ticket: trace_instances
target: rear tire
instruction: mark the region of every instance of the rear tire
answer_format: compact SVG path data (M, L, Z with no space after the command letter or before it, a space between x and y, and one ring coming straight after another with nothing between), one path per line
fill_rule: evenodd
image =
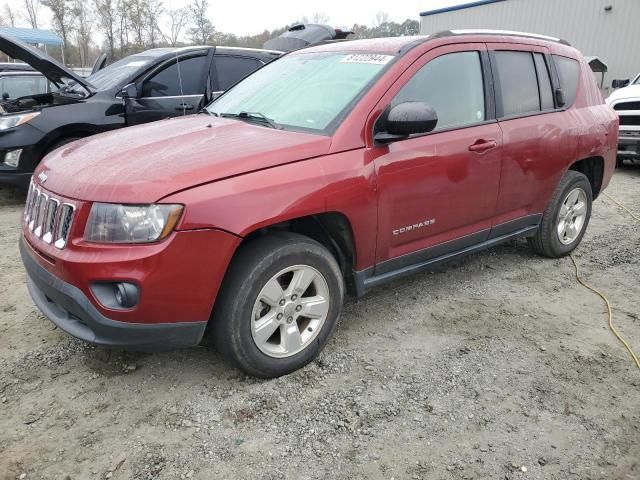
M216 348L228 361L248 374L263 378L272 378L287 374L311 362L323 348L335 329L341 311L344 293L344 281L336 260L325 247L308 237L291 233L280 233L252 240L241 246L232 261L221 288L213 313L211 330Z
M585 175L576 171L570 170L565 173L543 215L541 224L535 236L528 239L530 245L534 251L540 255L552 258L559 258L570 254L580 243L586 231L589 222L592 209L592 200L593 196L590 183Z

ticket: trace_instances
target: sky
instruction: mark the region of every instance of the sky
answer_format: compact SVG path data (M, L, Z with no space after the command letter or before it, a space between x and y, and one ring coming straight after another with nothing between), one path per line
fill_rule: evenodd
M329 25L351 27L354 23L369 25L373 24L377 12L387 12L391 20L401 22L408 18L418 20L420 12L458 4L467 3L472 0L351 0L239 0L232 1L222 0L209 0L210 4L209 14L217 31L246 35L259 33L267 29L271 30L290 23L304 16L309 17L315 13L323 13L329 17ZM164 0L165 9L177 8L189 4L191 0ZM23 4L21 0L0 0L0 7L8 3L13 7ZM49 15L45 14L43 7L42 22L45 27L49 27ZM21 18L20 26L26 26Z
M317 12L328 15L331 26L351 26L355 23L369 25L373 23L377 12L387 12L391 20L401 22L408 18L419 20L419 12L468 2L459 0L358 0L316 0L312 1L280 0L240 0L235 2L224 1L213 1L210 11L210 15L217 30L242 35L259 33L265 29L273 29L296 20L305 15L309 17ZM189 0L169 0L175 5L187 4Z

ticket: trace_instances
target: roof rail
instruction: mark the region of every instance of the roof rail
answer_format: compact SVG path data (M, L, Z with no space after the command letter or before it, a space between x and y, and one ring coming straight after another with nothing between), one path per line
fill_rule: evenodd
M462 35L491 35L514 36L527 38L538 39L556 42L564 45L571 46L571 44L567 41L559 38L543 35L524 32L500 30L482 29L456 29L454 30L447 30L438 32L430 36L432 38L438 38Z

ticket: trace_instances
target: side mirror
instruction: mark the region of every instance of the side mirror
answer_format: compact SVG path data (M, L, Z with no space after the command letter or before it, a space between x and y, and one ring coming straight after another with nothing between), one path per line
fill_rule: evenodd
M556 88L555 91L555 95L556 105L560 108L564 107L566 104L565 96L564 94L564 90L561 88Z
M630 84L630 79L616 79L612 81L612 88L616 89L620 88L624 88Z
M134 83L130 83L122 88L121 93L123 100L125 100L128 98L138 98L138 90L135 84Z
M430 132L436 127L438 120L435 110L430 106L422 102L404 102L391 108L386 119L386 131L378 133L375 138L378 141L387 142L407 137L414 134L422 134Z

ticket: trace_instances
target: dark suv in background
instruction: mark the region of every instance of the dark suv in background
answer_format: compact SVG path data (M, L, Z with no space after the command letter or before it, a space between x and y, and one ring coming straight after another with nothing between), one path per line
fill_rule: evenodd
M44 155L64 144L83 137L110 130L196 112L217 95L258 68L280 56L281 52L267 50L226 47L211 47L159 48L126 57L94 73L87 78L83 78L38 50L10 37L0 35L0 50L12 57L21 60L40 72L54 85L56 90L0 101L0 183L9 183L26 187L34 169Z

